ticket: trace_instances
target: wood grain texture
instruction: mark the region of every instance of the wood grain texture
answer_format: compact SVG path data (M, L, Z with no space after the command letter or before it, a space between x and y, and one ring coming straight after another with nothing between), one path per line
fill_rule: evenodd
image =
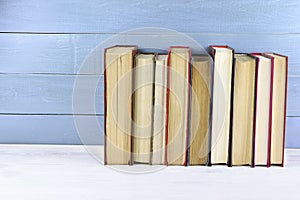
M78 144L82 144L81 138L83 139L88 137L89 141L85 143L103 144L104 139L103 130L103 116L76 116L76 120L82 121L85 125L77 130L73 116L67 116L49 115L45 116L41 115L32 116L28 115L0 115L0 143L21 144ZM92 124L88 123L96 119L98 123Z
M83 61L98 43L106 39L106 35L87 36L67 34L24 34L0 34L0 41L1 45L0 50L0 73L32 73L77 74ZM87 74L100 74L100 69L104 69L98 66L103 65L103 61L101 61L94 59L95 61L87 70ZM101 55L104 52L97 52Z
M212 44L226 44L232 46L236 52L242 53L253 52L277 52L289 56L289 75L300 75L300 60L299 56L300 52L299 48L300 44L300 35L296 34L215 34L197 33L182 35L169 35L169 33L151 33L149 29L147 34L131 34L127 35L107 34L0 34L0 73L59 73L74 74L78 73L85 74L96 74L103 73L103 48L116 44L137 44L141 48L160 48L166 50L171 45L194 45L192 48L192 53L196 51L195 44L198 44L205 48ZM98 45L100 45L99 49L95 51L96 56L91 61L84 71L79 72L80 67L86 58Z
M103 76L91 75L82 75L78 77L74 75L34 75L0 74L0 113L35 114L103 114L104 109L103 104ZM79 100L79 106L73 108L73 103L74 99ZM81 82L75 88L74 85L76 78L80 79ZM79 98L73 95L73 90L76 90ZM89 95L94 95L94 99L88 99ZM94 84L98 84L97 87L96 89Z
M60 83L65 83L59 87L68 87L71 92L71 80L66 84L63 76L55 76L51 79L51 73L62 73L73 74L77 72L81 63L91 50L97 46L97 44L103 41L101 35L36 35L0 34L0 40L3 44L0 48L0 73L49 73L48 82L51 80L58 80L55 86L52 85L45 80L45 87L56 87ZM300 60L297 55L299 51L297 47L300 45L300 36L296 36L290 37L285 35L269 36L262 35L257 37L250 35L227 35L223 36L219 35L203 35L200 34L191 36L197 41L204 46L211 44L228 44L234 47L237 52L253 52L266 51L270 52L275 51L289 56L289 67L288 116L300 116L300 104L299 106L300 94L298 91L300 87L300 83L299 79L300 73ZM13 75L1 75L1 88L6 94L9 87L12 91L19 90L23 91L22 87L30 82L36 82L37 76L31 76L32 80L26 74L23 79L22 76L18 75L19 78L12 78ZM103 69L103 64L102 60L95 60L85 72L87 74L99 74ZM0 107L0 112L12 112L9 107ZM17 96L13 98L18 102L24 102L21 95L19 100ZM147 35L151 39L158 39L157 35ZM31 112L35 112L30 105L28 108ZM23 112L27 108L22 108L19 112ZM58 90L53 94L57 94L62 90ZM11 104L9 101L1 105ZM57 107L56 110L49 110L56 114ZM172 38L172 36L165 36L164 38ZM16 57L11 55L16 51ZM72 44L76 50L72 50ZM59 46L61 40L63 45ZM69 43L69 39L74 41ZM62 108L64 104L59 104ZM65 107L60 110L66 110ZM9 99L8 95L5 100ZM102 101L102 97L98 100ZM57 46L54 42L57 41ZM98 53L101 57L101 52Z
M65 114L72 114L72 103L74 82L76 75L32 75L4 74L0 74L0 113L21 113L25 114L36 113ZM90 93L90 91L94 89L94 82L99 80L98 87L96 88L95 99L95 106L96 114L103 114L104 110L103 103L103 76L93 75L82 75L84 84L78 90L82 90L82 96ZM290 76L288 82L288 95L287 116L300 116L300 77L296 76ZM82 108L81 112L76 114L95 114L92 107Z
M300 32L299 15L300 3L296 0L260 1L251 0L241 1L230 1L222 0L217 2L200 0L177 1L167 0L165 1L155 0L150 3L146 0L138 1L132 1L128 0L120 1L115 0L109 1L89 1L79 0L61 1L57 0L40 3L38 0L32 0L28 1L22 0L17 2L8 0L1 0L0 25L0 31L5 32L49 32L53 33L60 32L82 33L95 32L107 33L124 31L130 29L140 27L163 27L177 30L183 32L200 32L223 33L259 33L264 32L268 33L277 32L283 33Z
M91 200L104 199L126 199L139 200L142 195L144 200L161 199L170 199L174 200L193 199L201 193L204 199L217 200L222 199L226 200L235 199L239 199L243 196L248 199L279 199L284 198L290 200L299 200L299 195L298 185L300 184L300 177L299 173L300 167L300 154L299 150L291 149L286 149L286 164L285 168L277 167L266 168L261 166L254 169L248 167L240 167L230 168L223 166L219 166L207 167L203 166L195 167L186 167L178 166L163 168L160 170L152 166L143 166L139 165L129 166L121 166L117 168L118 172L106 166L102 165L94 159L84 146L60 145L1 145L0 148L1 155L0 160L1 165L0 168L1 180L0 184L2 196L10 200L24 200L41 199L45 200L62 199L82 200L82 198ZM103 155L103 146L97 146L98 153ZM126 173L129 171L142 174L138 176ZM140 172L146 169L150 170L147 174ZM153 173L148 173L151 169ZM119 192L115 192L117 188Z
M300 136L299 132L300 128L300 117L287 117L286 126L286 136L285 147L292 148L300 148Z
M289 76L288 79L288 84L287 109L287 116L300 116L300 80L300 76Z

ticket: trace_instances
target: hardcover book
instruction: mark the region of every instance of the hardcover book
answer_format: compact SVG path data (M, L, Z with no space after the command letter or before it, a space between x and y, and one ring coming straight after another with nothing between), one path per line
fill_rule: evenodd
M190 131L189 142L189 165L203 165L207 164L208 159L209 147L210 115L211 93L211 68L210 57L206 55L193 55L191 61L192 65L191 86L192 84L191 101Z
M227 164L229 157L229 134L231 125L231 121L230 121L232 113L231 111L232 101L232 76L233 60L234 50L227 46L210 46L210 53L213 58L214 62L213 75L212 74L213 82L213 87L212 91L213 95L212 110L212 116L211 135L210 144L211 150L209 156L209 165L214 164Z
M152 140L153 124L153 96L154 88L153 84L154 80L154 64L155 54L150 54L140 53L135 56L134 79L134 86L135 90L133 94L133 120L134 124L133 129L133 163L151 163Z
M247 54L234 54L233 84L234 82L232 90L233 94L233 105L232 126L230 138L231 142L230 151L230 155L229 166L236 165L249 165L253 166L254 162L253 157L254 146L255 112L255 105L256 101L255 97L256 81L256 65L257 61L255 57Z
M271 138L271 160L270 158L271 165L275 165L284 166L284 148L285 138L286 116L287 87L288 63L288 57L274 53L266 53L265 55L271 56L274 59L272 92L273 97L272 100L272 110L271 114L272 116L271 131L272 129Z
M153 129L152 152L152 164L165 164L165 153L166 133L166 114L165 110L166 106L167 86L167 61L168 55L162 55L158 54L155 58L155 66L154 99L154 112Z
M104 112L104 132L105 136L104 159L104 164L110 164L108 165L119 164L119 165L126 164L132 164L132 143L131 139L132 131L132 101L131 97L132 93L133 68L134 60L133 58L137 51L137 46L114 46L109 48L105 49L105 59L104 63L105 67L104 76L104 103L105 107Z
M189 125L189 121L188 116L189 116L190 96L190 47L181 47L177 46L175 47L170 47L168 55L168 85L167 96L166 115L167 113L166 122L166 165L187 165L187 153Z
M268 167L270 166L270 161L271 139L271 127L272 117L271 113L272 109L272 94L273 74L274 62L272 57L263 55L259 53L252 53L258 60L257 66L256 91L256 103L255 126L255 136L254 159L254 165L264 165Z

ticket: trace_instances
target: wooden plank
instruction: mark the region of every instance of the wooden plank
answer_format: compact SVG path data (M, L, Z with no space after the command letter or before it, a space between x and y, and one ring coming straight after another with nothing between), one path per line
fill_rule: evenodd
M51 34L42 35L38 34L0 34L0 67L1 65L0 73L53 73L72 74L76 74L79 69L80 65L91 50L100 42L108 37L105 35L89 36L83 37L83 39L77 42L79 35L59 34L61 35ZM88 68L88 74L99 74L101 69L97 63Z
M290 76L288 79L288 87L287 106L287 116L296 116L296 117L300 116L300 80L300 76Z
M300 148L300 136L299 132L300 128L300 117L289 117L287 118L286 131L286 137L285 146L289 148Z
M76 91L78 95L76 99L73 92L76 75L40 75L8 74L0 74L0 113L37 114L100 114L104 114L103 95L103 75L80 75L78 80L80 81ZM288 95L287 116L300 116L300 76L290 76L288 82ZM73 111L72 102L79 102L79 103L75 110ZM96 89L95 96L90 97L90 95L94 95L94 90Z
M91 75L82 75L78 76L72 75L35 75L5 74L0 74L0 113L34 114L99 114L103 113L103 76ZM73 107L73 102L78 102L77 107ZM80 82L75 86L75 80ZM76 90L77 96L73 95Z
M278 199L299 200L298 186L300 182L300 149L286 149L286 164L284 168L278 167L258 167L254 169L248 166L230 168L225 166L215 166L211 167L201 166L188 167L176 166L172 167L139 165L105 166L89 154L84 146L60 145L0 145L1 156L0 160L1 166L0 170L1 178L1 194L5 199L14 200L24 200L41 199L45 200L62 199L80 200L85 199L93 200L100 199L138 199L143 195L145 200L154 199L170 199L174 200L193 199L201 193L203 199L217 200L222 199L249 199ZM102 156L104 152L102 146L97 146L97 153Z
M148 34L132 34L127 35L105 34L0 34L0 73L57 73L74 74L78 73L83 74L99 74L103 73L103 48L116 44L138 44L140 48L157 48L165 50L172 45L187 45L191 46L193 51L197 50L198 43L205 48L212 44L226 44L232 46L238 52L257 52L274 51L289 56L289 62L290 66L289 75L300 75L300 56L299 58L300 35L296 34L276 34L272 35L258 34L190 34L184 35L182 34L174 35L174 32L164 32L161 34L150 34L152 29L148 29ZM99 44L99 46L94 55L90 57L89 62L86 66L83 71L78 71L86 58Z
M85 123L85 125L82 125L79 133L76 128L73 116L65 116L49 115L45 116L41 115L34 116L22 115L0 115L0 143L3 144L82 144L81 138L89 138L83 141L88 141L92 144L103 144L103 116L96 117L92 116L76 116L76 120L82 121L80 124ZM95 118L98 122L98 124L91 123Z
M58 32L85 33L90 32L113 33L139 27L162 27L184 32L237 33L260 33L265 32L269 33L276 32L284 33L289 32L300 32L299 15L300 5L297 0L259 1L248 0L242 1L230 1L222 0L217 2L213 1L203 1L199 0L191 1L176 1L168 0L164 1L156 0L149 2L145 0L137 1L123 0L125 1L94 1L74 0L64 1L56 0L43 2L36 0L31 0L27 1L23 0L17 1L1 0L0 25L0 31L5 32Z
M0 115L0 143L9 144L14 144L18 143L23 144L82 144L80 137L85 141L84 144L103 144L103 116L93 117L95 116L76 116L76 122L80 123L78 131L76 128L73 116L53 115ZM300 125L300 117L288 117L287 119L286 148L300 148L300 137L299 133ZM96 118L99 124L93 123Z

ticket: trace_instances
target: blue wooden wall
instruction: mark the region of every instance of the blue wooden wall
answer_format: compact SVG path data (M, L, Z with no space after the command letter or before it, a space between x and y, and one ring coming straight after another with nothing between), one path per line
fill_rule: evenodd
M81 64L89 53L93 49L100 43L120 32L135 28L148 27L158 27L172 29L186 34L206 47L211 44L226 44L232 46L238 52L257 52L274 51L289 56L289 75L286 147L300 147L300 101L300 0L279 0L269 1L247 0L242 1L226 0L176 0L155 0L151 1L143 0L125 0L95 1L77 0L59 1L21 0L17 1L5 0L0 0L0 143L38 143L79 144L80 140L77 134L72 115L72 95L74 80ZM99 123L103 124L103 92L101 79L95 99L97 104L96 112ZM82 75L90 79L94 79L101 75L101 68L92 67ZM87 109L84 113L75 113L77 117L88 120L93 112ZM171 36L154 33L148 34L148 38L167 37ZM86 126L86 132L92 134L97 131L93 126ZM86 88L82 87L83 96Z

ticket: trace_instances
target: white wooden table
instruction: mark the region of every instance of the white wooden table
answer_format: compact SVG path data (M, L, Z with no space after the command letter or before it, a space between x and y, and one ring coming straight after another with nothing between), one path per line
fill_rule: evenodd
M300 200L300 150L292 149L286 149L286 160L284 168L278 167L265 168L261 167L252 168L248 167L236 167L230 168L223 166L203 167L205 166L189 167L167 167L153 173L148 173L137 175L119 172L102 165L97 161L87 152L83 146L30 145L0 145L0 199L6 200L17 199L35 199L39 200L52 199L76 199L81 200L86 199L90 200L97 199L190 199L294 199ZM137 168L142 166L131 166L131 169Z

